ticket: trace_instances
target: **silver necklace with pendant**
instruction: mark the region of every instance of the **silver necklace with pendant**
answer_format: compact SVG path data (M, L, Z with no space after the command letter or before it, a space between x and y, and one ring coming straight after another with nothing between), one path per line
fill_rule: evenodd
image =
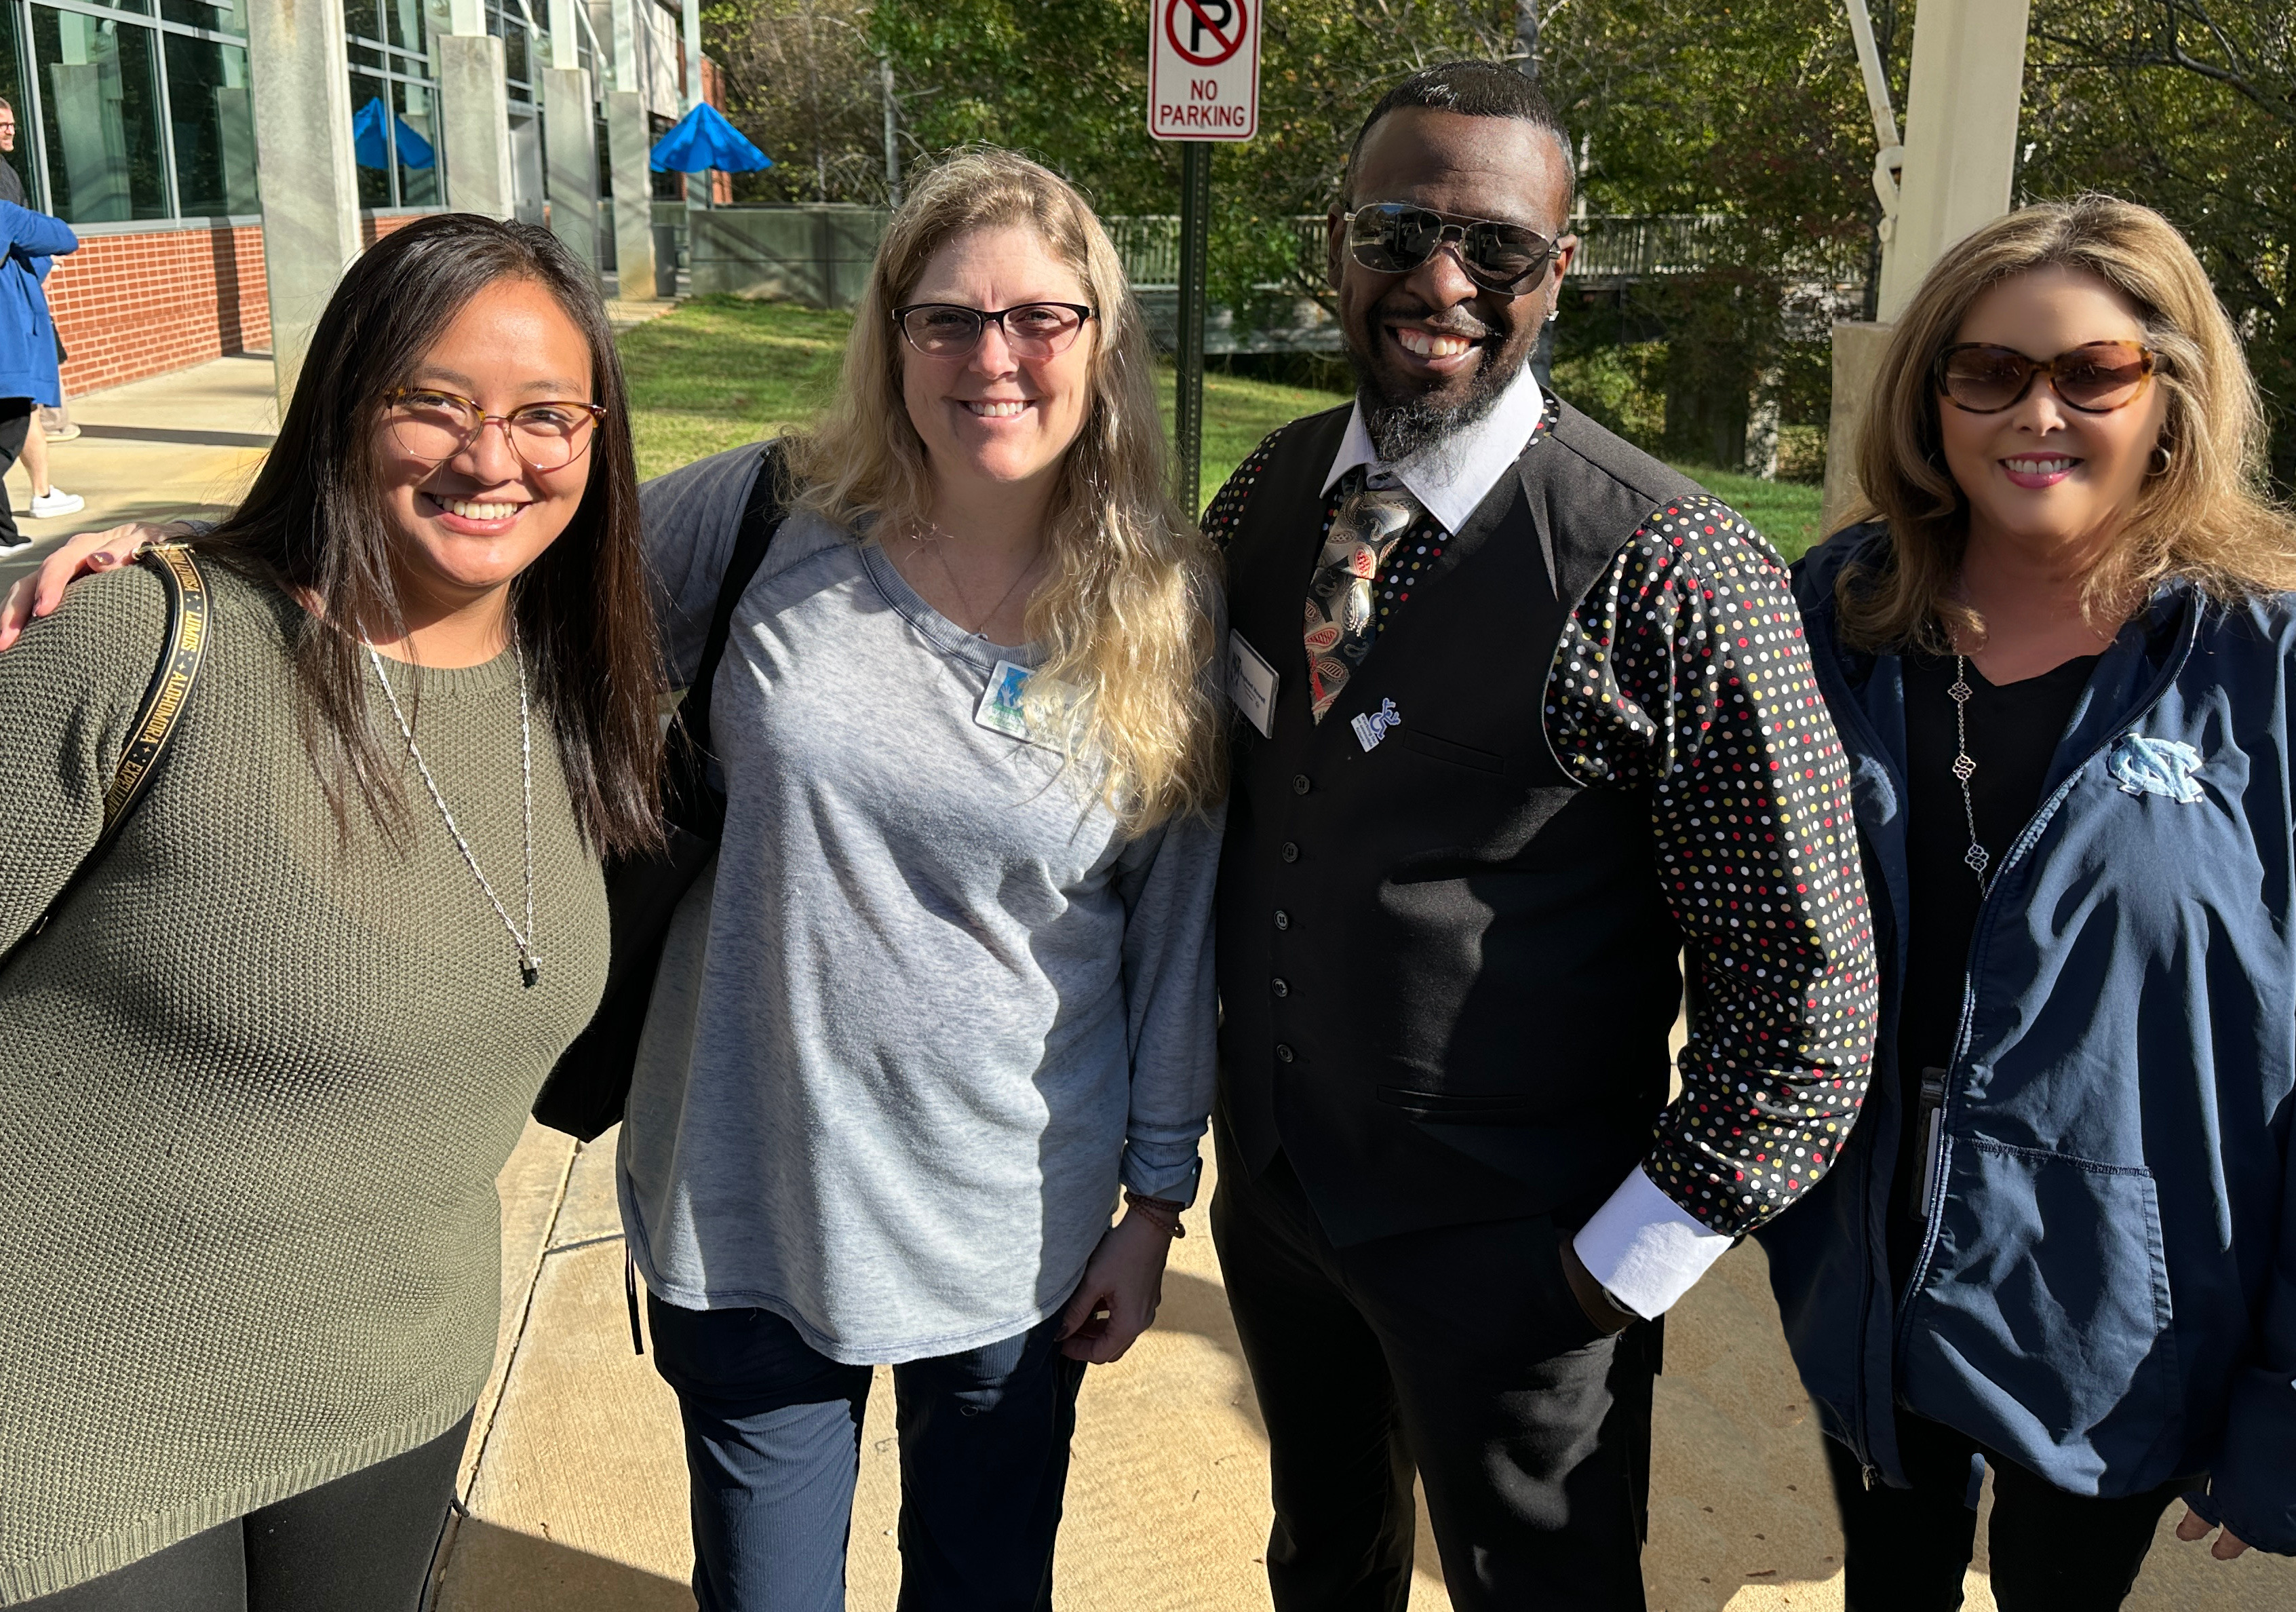
M1973 804L1969 781L1978 765L1967 752L1965 719L1967 704L1974 695L1967 679L1967 659L1956 649L1956 678L1947 692L1956 705L1957 753L1950 768L1959 785L1970 843L1962 859L1976 876L1981 899L1990 892L1987 875L1991 859L1979 837L1974 821Z
M962 587L957 582L947 563L945 551L937 546L951 535L928 520L924 524L928 531L910 534L911 542L932 552L960 604L969 612L972 607ZM1024 582L1033 576L1044 558L1041 549L980 620L980 627L967 629L962 621L955 621L957 626L976 640L988 641L985 629Z
M419 751L410 726L384 671L381 657L371 643L364 646L403 737L407 751L448 832L477 884L503 922L516 949L522 985L530 989L539 982L539 960L532 948L535 935L530 713L522 656L513 631L512 650L518 674L521 729L521 765L524 811L525 930L522 934L492 887L454 818Z

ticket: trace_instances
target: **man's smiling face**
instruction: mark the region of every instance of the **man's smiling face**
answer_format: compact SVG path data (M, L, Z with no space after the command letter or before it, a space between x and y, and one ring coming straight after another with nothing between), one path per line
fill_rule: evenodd
M1383 458L1393 462L1482 415L1528 361L1556 296L1575 239L1562 237L1554 260L1519 296L1488 291L1466 276L1456 243L1446 244L1419 268L1402 274L1378 273L1355 261L1345 245L1346 226L1336 210L1330 219L1331 275L1337 292L1341 325L1371 434ZM1554 133L1519 119L1404 107L1382 119L1365 136L1347 179L1349 208L1398 202L1458 218L1519 224L1551 239L1562 236L1571 181Z

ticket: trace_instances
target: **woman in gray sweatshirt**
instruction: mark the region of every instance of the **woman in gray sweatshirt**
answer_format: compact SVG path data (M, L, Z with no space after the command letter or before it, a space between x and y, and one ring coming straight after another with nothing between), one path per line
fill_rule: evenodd
M1073 190L1035 163L986 152L962 155L926 177L891 222L856 325L839 397L815 433L790 444L796 503L736 609L710 721L728 800L719 860L681 909L668 942L620 1141L621 1197L630 1249L649 1290L657 1361L681 1397L693 1484L697 1596L704 1610L839 1608L860 1422L873 1364L893 1364L903 1465L904 1608L1049 1607L1052 1547L1083 1363L1116 1359L1152 1317L1169 1236L1193 1192L1215 1072L1210 918L1219 831L1218 707L1210 688L1215 561L1170 496L1146 337L1109 242ZM691 678L761 455L747 448L652 482L643 509L674 683Z

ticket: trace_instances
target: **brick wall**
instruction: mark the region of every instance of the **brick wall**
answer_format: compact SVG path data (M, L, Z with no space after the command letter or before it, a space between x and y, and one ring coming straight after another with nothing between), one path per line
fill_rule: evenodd
M362 246L372 247L379 240L414 222L428 213L395 213L379 216L372 212L362 212L360 218Z
M86 236L78 251L56 259L45 290L69 358L62 372L66 392L77 395L188 366L227 353L267 348L270 337L261 230L256 226Z
M270 333L262 234L258 226L223 226L86 236L78 251L56 259L45 289L69 359L62 371L67 396L76 396L242 351L268 350ZM360 215L361 243L368 247L422 214Z

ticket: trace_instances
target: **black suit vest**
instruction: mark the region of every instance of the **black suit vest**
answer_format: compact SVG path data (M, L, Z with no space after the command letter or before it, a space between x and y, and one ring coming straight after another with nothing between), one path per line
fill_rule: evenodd
M1231 625L1280 673L1270 738L1239 719L1218 907L1222 1119L1253 1172L1284 1150L1334 1241L1538 1213L1585 1213L1641 1158L1668 1090L1669 1037L1679 1005L1679 934L1659 890L1647 789L1582 787L1552 755L1542 721L1548 676L1568 615L1652 512L1696 488L1565 406L1553 433L1534 440L1418 583L1320 725L1309 720L1302 620L1326 505L1320 489L1349 418L1345 408L1293 423L1278 440L1227 542ZM1349 720L1392 700L1398 722L1366 751Z

